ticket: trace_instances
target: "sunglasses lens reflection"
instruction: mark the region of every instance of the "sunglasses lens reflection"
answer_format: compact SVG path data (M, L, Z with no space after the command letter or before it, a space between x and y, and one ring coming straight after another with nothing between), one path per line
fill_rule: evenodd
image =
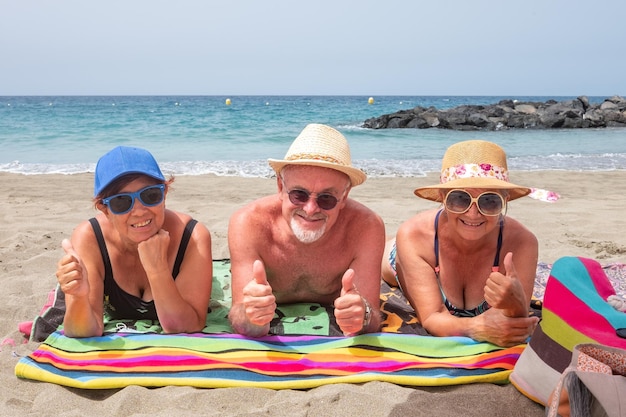
M321 209L325 210L329 210L333 208L337 205L338 201L337 198L332 195L328 194L320 194L317 198L317 204Z
M118 214L123 213L127 211L131 208L133 201L131 195L122 195L112 198L109 202L109 207L114 214Z
M472 201L471 197L468 193L461 191L452 191L447 195L445 205L448 210L457 213L462 213L466 211L470 206Z
M298 205L305 204L309 199L309 194L306 192L302 190L292 190L288 192L290 199L290 200L293 204Z
M502 198L499 194L492 192L486 192L482 194L475 200L468 192L460 190L453 190L448 193L445 200L445 206L447 210L454 213L461 214L467 212L474 201L477 203L478 210L484 215L491 216L499 215L502 211L504 202Z
M153 206L158 204L162 201L163 197L163 191L159 188L149 188L142 191L139 195L139 197L143 204L147 206Z
M316 196L316 202L319 208L323 210L330 210L334 208L338 203L338 199L334 196L330 194L323 193ZM288 192L289 198L292 204L297 205L304 205L308 201L310 197L310 193L303 190L292 190Z
M495 193L484 193L479 197L478 202L478 206L481 212L486 215L495 215L499 214L502 210L502 200L501 196Z
M123 214L131 210L134 205L134 199L138 198L144 206L151 207L159 204L163 201L164 195L164 185L153 186L147 187L135 193L126 193L113 196L103 200L104 202L109 208L113 214Z

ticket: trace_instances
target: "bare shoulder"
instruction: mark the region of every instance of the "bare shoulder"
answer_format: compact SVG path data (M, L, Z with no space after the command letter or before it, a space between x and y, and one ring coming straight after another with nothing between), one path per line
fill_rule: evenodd
M71 235L71 241L74 248L77 252L84 260L89 259L99 259L99 248L94 230L91 224L87 219L76 226ZM97 218L104 233L107 227L106 218Z
M526 243L531 242L537 242L537 239L534 233L519 221L511 217L506 216L504 224L504 231L505 235L511 236L515 237L515 240Z
M230 221L231 225L244 224L253 224L261 222L280 214L280 201L276 195L269 195L250 202L236 210L231 216Z
M191 235L195 238L210 239L210 233L208 227L199 220L194 227ZM173 214L181 221L177 222L182 225L184 229L188 223L194 219L190 214L174 211Z
M281 203L279 199L276 195L270 195L253 201L235 211L230 217L228 227L228 237L231 245L236 245L243 241L260 240L267 239L274 233L273 229L276 228L282 214L281 209Z
M398 229L398 235L414 237L423 235L427 235L429 236L434 234L434 224L436 215L439 209L433 209L431 210L421 211L401 224Z
M384 237L384 222L381 216L371 209L363 204L349 198L346 205L342 210L341 214L342 220L347 226L349 231L358 231L363 233L382 234Z
M352 199L348 199L346 205L343 210L343 213L350 215L350 217L358 221L377 221L382 219L377 213L368 207L361 203L357 201Z
M190 215L182 212L167 209L165 212L165 222L162 228L166 230L173 236L182 236L185 229L188 224L194 218ZM197 237L206 236L209 232L205 225L199 222L193 228L192 236Z
M76 247L84 245L91 246L95 241L95 234L93 228L91 224L87 219L76 226L72 233L72 244ZM100 220L100 224L102 228L102 222Z
M166 221L171 221L185 225L190 221L193 220L191 216L185 213L172 210L166 210L165 213L165 217Z

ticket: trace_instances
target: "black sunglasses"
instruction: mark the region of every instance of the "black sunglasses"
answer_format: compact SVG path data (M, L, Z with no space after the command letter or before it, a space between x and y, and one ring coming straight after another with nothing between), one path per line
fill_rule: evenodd
M331 210L337 206L339 200L334 195L327 193L319 193L315 198L316 203L320 209L325 210ZM312 193L310 193L307 191L298 189L294 189L287 192L287 193L292 204L297 205L303 205L307 203L310 198Z
M163 184L159 184L157 185L149 186L132 193L121 193L102 199L102 203L106 205L113 214L120 215L129 212L134 206L135 199L139 199L144 206L151 207L158 205L163 201L165 185Z
M502 213L505 206L504 198L499 194L495 192L484 192L475 198L465 190L450 190L445 198L444 203L445 208L449 211L456 214L462 214L468 211L473 203L476 203L479 212L486 216L496 216Z

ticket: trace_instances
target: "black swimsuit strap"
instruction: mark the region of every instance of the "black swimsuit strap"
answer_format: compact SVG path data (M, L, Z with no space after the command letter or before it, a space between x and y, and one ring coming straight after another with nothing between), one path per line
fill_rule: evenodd
M102 230L96 218L90 218L89 221L94 231L97 241L103 260L105 271L105 277L112 277L112 269L109 256L104 239L103 235Z
M438 233L438 225L440 214L442 213L443 209L442 209L437 212L435 219L434 228L435 226L434 246L435 255L436 257L435 268L436 270L439 266L439 262Z
M504 219L501 217L499 224L499 234L497 244L497 249L493 265L495 269L496 268L499 267L499 260L503 237L503 227Z
M180 243L172 273L173 278L176 279L183 261L184 255L192 234L194 228L197 223L197 220L193 219L186 224ZM112 277L112 269L109 256L104 239L101 227L95 217L88 220L91 224L94 231L103 260L105 271L105 277Z
M194 228L197 223L197 220L193 219L186 224L181 240L172 273L173 278L176 279L180 269L185 253L187 247L191 237Z

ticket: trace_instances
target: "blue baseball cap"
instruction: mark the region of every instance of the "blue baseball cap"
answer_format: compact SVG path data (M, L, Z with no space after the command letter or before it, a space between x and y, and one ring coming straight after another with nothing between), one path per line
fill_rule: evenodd
M118 146L107 153L100 158L96 166L95 173L95 179L94 196L100 195L101 191L115 180L126 174L141 174L149 176L158 180L166 181L155 159L150 152L144 149L132 147Z

